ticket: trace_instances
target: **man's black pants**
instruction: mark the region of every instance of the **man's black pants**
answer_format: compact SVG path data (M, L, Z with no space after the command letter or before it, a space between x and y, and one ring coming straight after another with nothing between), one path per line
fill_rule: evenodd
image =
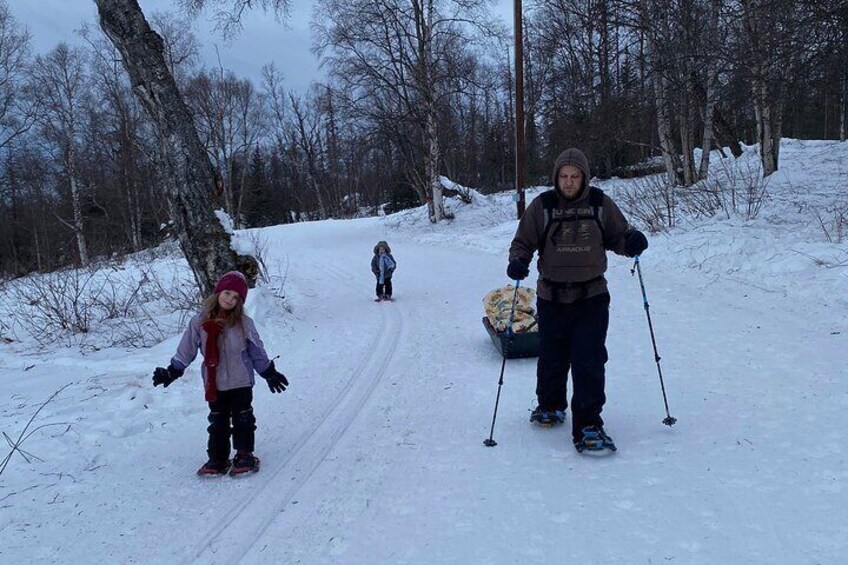
M566 304L553 302L538 298L537 309L540 338L540 353L537 366L537 385L536 392L540 406L546 410L564 410L568 407L567 394L567 383L569 368L572 374L573 395L571 400L573 433L576 438L582 428L589 425L604 425L600 415L605 402L605 364L608 359L605 343L609 321L609 293L604 294Z

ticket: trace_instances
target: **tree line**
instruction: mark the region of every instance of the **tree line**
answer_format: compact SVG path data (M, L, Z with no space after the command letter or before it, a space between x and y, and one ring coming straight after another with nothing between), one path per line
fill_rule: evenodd
M9 276L90 263L97 258L138 251L174 235L185 249L201 240L212 242L188 257L200 284L225 265L226 234L213 223L215 207L227 211L236 228L382 213L425 203L432 222L447 218L442 176L485 193L514 189L514 107L510 28L493 20L486 0L318 0L314 21L314 49L328 73L303 94L287 89L282 71L268 64L257 81L239 75L237 70L202 66L188 16L151 15L134 36L117 23L117 8L141 11L135 0L96 0L103 29L81 29L81 43L34 55L26 27L0 2L0 273ZM549 183L551 161L562 148L579 145L590 157L594 174L603 177L665 172L667 186L689 186L705 178L709 155L700 148L727 148L738 156L740 143L759 144L764 175L778 170L780 137L846 139L848 107L848 3L844 0L533 0L525 5L523 20L527 166L529 185ZM227 2L230 25L250 2ZM264 0L262 6L285 13L286 1ZM196 10L218 0L193 0L183 4Z

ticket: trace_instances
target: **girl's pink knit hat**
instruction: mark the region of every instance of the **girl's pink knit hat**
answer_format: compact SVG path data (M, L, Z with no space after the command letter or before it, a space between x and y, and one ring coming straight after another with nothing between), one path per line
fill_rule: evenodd
M247 278L241 273L237 271L230 271L221 276L215 287L214 292L219 293L225 290L230 290L238 293L243 304L246 302L248 290Z

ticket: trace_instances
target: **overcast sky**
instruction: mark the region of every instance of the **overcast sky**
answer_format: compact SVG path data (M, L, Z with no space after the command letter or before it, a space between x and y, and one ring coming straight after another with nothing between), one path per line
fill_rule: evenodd
M210 21L211 11L201 15L195 23L195 32L202 45L201 56L206 67L217 65L216 45L224 67L233 70L236 74L259 81L261 66L272 61L282 73L288 88L304 91L314 79L321 78L317 60L310 51L312 42L309 32L309 21L314 0L293 0L291 17L286 24L279 24L272 15L263 13L261 9L248 12L244 22L244 30L233 40L225 41L219 32L214 31L214 23ZM93 0L6 0L14 17L28 28L33 38L33 49L38 55L51 50L61 41L80 43L74 31L87 23L97 28L96 9ZM146 15L159 11L175 10L176 0L138 0ZM496 0L493 17L512 23L513 0Z

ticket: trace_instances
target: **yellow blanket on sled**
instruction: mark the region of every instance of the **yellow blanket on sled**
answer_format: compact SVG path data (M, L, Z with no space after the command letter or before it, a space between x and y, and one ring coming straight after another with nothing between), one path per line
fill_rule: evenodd
M515 287L510 285L491 291L484 297L484 306L486 315L493 328L498 332L506 331L510 316ZM519 332L538 331L534 307L533 307L536 295L532 288L519 287L515 307L514 319L512 327L513 332Z

